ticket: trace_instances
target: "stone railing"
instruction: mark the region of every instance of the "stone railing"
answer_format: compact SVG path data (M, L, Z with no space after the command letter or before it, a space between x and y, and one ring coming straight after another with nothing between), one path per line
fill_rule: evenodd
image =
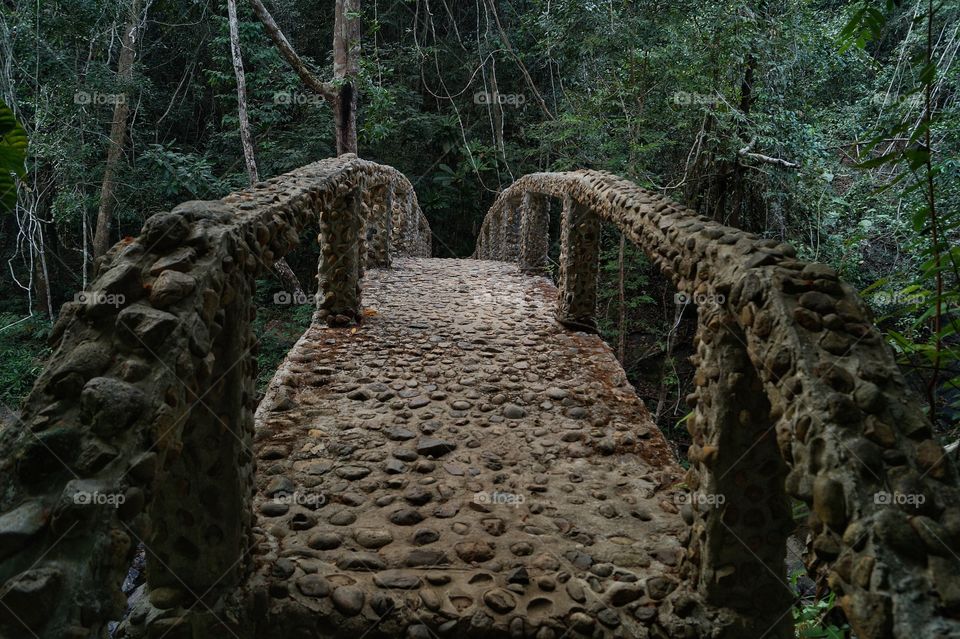
M251 328L255 279L298 244L299 233L309 226L319 227L322 252L319 269L323 290L318 312L332 324L349 323L361 317L359 279L368 249L372 265L388 264L391 249L429 255L430 233L408 179L394 169L347 156L310 165L216 201L187 202L147 220L140 236L114 245L101 264L100 274L78 301L65 304L51 336L55 351L24 405L21 419L0 433L0 637L84 638L105 636L105 623L120 619L126 603L120 589L138 542L147 547L147 594L158 609L181 603L195 615L156 620L156 636L228 636L215 619L246 569L252 536L252 441L257 345Z
M528 174L501 193L482 224L475 258L518 261L524 271L542 272L547 255L548 197L562 199L558 321L575 328L594 328L600 223L611 222L641 248L675 284L683 300L694 300L699 323L694 360L696 391L688 399L694 410L687 422L694 442L689 450L691 505L683 513L691 527L684 572L712 604L737 611L740 621L725 637L793 637L791 608L794 598L784 575L785 540L793 527L788 495L809 505L816 568L826 577L858 638L960 637L960 498L957 469L932 436L932 429L860 297L830 266L799 261L792 247L720 224L612 174L592 171Z

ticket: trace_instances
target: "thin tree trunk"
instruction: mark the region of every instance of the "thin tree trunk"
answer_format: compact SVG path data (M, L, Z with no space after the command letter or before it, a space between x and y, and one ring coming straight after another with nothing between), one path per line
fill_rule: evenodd
M246 167L250 184L259 183L259 176L255 156L253 137L251 132L247 110L247 100L245 75L239 38L239 28L236 7L236 0L227 0L229 30L233 65L237 82L238 110L239 129ZM303 289L297 277L283 257L274 264L275 272L286 290L294 295L298 299L303 297Z
M236 0L227 0L229 30L233 65L237 83L238 109L238 115L240 134L246 167L250 183L254 184L259 181L258 169L256 164L254 146L248 118L245 75L239 39L239 31L236 7Z
M116 97L106 164L102 184L93 249L95 259L104 255L110 247L110 226L113 213L115 183L117 167L123 153L123 146L126 135L129 107L125 90ZM121 39L121 50L118 62L117 77L121 86L126 89L132 79L133 65L135 53L136 30L138 26L141 0L131 0L129 15Z

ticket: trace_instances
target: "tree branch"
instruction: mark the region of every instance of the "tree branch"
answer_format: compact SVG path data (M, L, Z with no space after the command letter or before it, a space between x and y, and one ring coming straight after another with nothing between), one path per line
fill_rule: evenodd
M275 44L281 55L309 88L332 104L337 100L337 90L333 84L320 80L307 66L294 50L261 0L250 0L251 5L258 18L264 26L269 36Z
M756 138L753 138L747 145L738 151L738 155L785 168L796 169L800 168L799 164L780 158L773 157L753 152L752 150L756 143Z

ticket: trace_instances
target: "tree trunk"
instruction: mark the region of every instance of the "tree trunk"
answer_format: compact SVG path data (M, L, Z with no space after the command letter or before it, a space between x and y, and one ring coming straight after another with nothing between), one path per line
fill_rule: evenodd
M245 77L239 38L239 31L236 7L236 0L227 0L229 30L233 65L237 83L238 109L238 115L240 134L244 155L245 163L250 183L254 184L259 181L259 177L255 157L254 146L247 113L247 101Z
M333 44L334 58L334 83L323 82L312 72L296 53L266 8L261 0L249 0L254 11L282 56L299 76L306 86L329 102L334 113L335 133L337 154L357 153L357 132L356 123L357 101L355 80L358 70L360 47L359 20L360 0L336 0Z
M359 0L336 0L335 20L333 44L334 62L334 79L343 81L334 104L334 108L337 154L357 153L357 131L356 126L357 98L355 88L355 79L358 72L360 48L359 22L357 18L359 11Z
M110 247L110 225L113 213L116 170L122 156L129 112L126 90L116 96L106 164L102 184L96 229L93 243L94 259L102 257ZM121 86L126 89L132 78L136 32L139 20L141 0L131 0L129 15L121 39L121 50L118 62L117 77Z
M227 0L229 30L233 65L237 82L238 112L239 129L246 167L249 181L251 185L260 182L255 157L255 150L247 112L247 100L245 76L239 39L239 28L236 7L236 0ZM299 299L303 297L302 285L283 257L274 264L274 269L285 289Z

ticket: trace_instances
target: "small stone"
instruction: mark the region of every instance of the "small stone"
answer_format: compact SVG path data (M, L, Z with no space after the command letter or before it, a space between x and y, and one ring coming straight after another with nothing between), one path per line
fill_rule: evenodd
M340 586L333 591L332 600L336 608L342 613L347 616L354 616L360 613L364 605L365 597L363 590L359 588L351 586Z
M494 589L486 592L483 596L484 603L489 607L496 612L503 614L510 612L516 607L516 597L510 592L503 589Z
M374 583L381 588L408 590L419 588L421 581L419 577L403 571L395 570L383 571L374 575Z
M413 543L416 545L425 545L436 542L440 537L439 532L433 529L427 528L423 528L416 530L413 536Z
M405 526L414 525L421 522L424 518L422 514L415 509L409 508L403 508L393 512L389 517L389 520L396 525Z
M348 526L352 524L356 521L356 515L345 508L334 513L329 516L328 521L331 525L340 526Z
M526 416L526 412L522 407L509 403L503 406L503 416L509 419L521 419Z
M604 596L611 605L617 607L623 606L639 599L643 594L643 589L638 583L614 582Z
M620 619L615 611L608 609L602 609L597 615L597 619L603 624L611 628L620 625Z
M354 537L355 541L362 547L370 549L378 549L391 543L394 538L390 531L385 529L361 529L355 532Z
M383 570L386 566L385 562L378 554L371 552L354 552L344 555L337 563L338 568L345 570Z
M409 552L404 562L407 567L429 567L449 564L449 560L447 556L443 551L428 549L416 549Z
M296 584L301 593L310 597L324 597L328 595L330 591L330 585L326 578L315 574L308 574L298 579Z
M403 494L404 499L411 504L421 506L432 500L432 492L420 486L415 486L406 490Z
M369 467L348 465L339 467L334 471L340 478L351 480L357 480L365 477L371 473Z
M260 507L260 512L267 517L278 517L288 513L290 506L286 503L271 500L263 503Z
M0 517L0 559L15 552L25 545L29 540L40 532L46 524L47 518L41 503L37 501L24 503Z
M460 559L467 563L481 563L489 560L493 558L495 554L494 548L489 543L482 541L464 541L456 544L454 548L457 555Z
M529 575L525 567L521 566L514 569L507 574L507 583L525 584L529 584Z
M420 439L417 445L417 452L421 455L437 458L452 452L456 449L456 444L450 442L428 437L425 437Z
M664 598L677 587L677 583L669 577L663 576L657 576L647 579L646 584L647 592L651 599L659 600Z
M339 547L342 543L342 539L339 534L327 532L316 532L307 539L307 544L310 548L318 550L330 550Z
M151 604L155 607L161 610L168 610L177 607L182 600L183 593L179 589L164 587L149 590L149 599Z
M393 427L385 431L387 438L396 441L403 441L415 438L415 433L403 427Z
M579 632L587 635L591 634L595 624L594 619L585 613L577 611L571 614L568 618L568 622L571 628Z

